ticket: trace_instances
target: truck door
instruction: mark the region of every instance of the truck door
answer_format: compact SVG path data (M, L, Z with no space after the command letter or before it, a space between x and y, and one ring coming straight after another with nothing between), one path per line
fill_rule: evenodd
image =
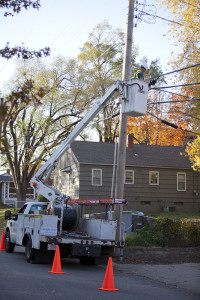
M10 232L11 241L14 243L16 243L17 231L17 230L19 226L19 222L18 218L20 213L20 215L23 214L27 206L27 204L23 205L22 207L15 216L12 223Z

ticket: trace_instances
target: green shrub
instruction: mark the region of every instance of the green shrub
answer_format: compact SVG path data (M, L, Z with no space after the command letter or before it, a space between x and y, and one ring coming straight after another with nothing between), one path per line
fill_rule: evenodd
M151 224L149 224L141 229L137 230L126 238L126 246L151 246L172 247L198 246L200 246L200 223L192 223L185 220L176 219L174 220L167 218L158 218Z
M37 198L37 202L48 202L48 198L47 200L43 195L39 194Z

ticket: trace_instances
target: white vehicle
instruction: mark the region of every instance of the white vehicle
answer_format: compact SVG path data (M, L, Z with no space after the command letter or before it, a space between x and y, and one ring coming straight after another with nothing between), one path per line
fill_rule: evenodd
M84 205L111 204L110 205L126 203L124 199L101 199L97 200L93 199L83 200L71 200L53 187L47 184L49 178L56 165L58 160L70 146L74 140L102 108L115 92L119 91L122 107L122 112L126 114L137 115L141 115L146 113L146 104L147 100L148 84L137 79L126 82L117 81L107 92L102 98L98 100L91 110L82 120L34 176L31 180L31 186L36 190L37 194L43 195L50 202L30 202L25 204L12 219L10 211L6 211L5 216L8 220L5 233L6 239L6 252L13 252L15 245L25 246L25 253L27 261L33 263L38 262L47 258L49 253L53 255L58 244L61 257L71 257L80 258L81 263L88 264L94 264L95 258L114 255L114 247L124 248L124 239L117 241L115 240L116 236L117 221L105 219L97 219L81 216L79 206Z
M95 264L95 258L101 258L104 256L113 255L113 250L116 245L115 243L116 221L112 221L96 219L80 218L78 215L77 207L75 208L69 205L64 209L63 226L62 234L59 233L59 221L60 209L57 207L54 215L48 215L48 203L44 202L30 202L23 205L19 212L12 217L10 211L6 211L5 218L8 219L5 236L5 247L7 252L11 253L14 251L15 245L24 246L26 259L28 262L35 263L42 261L47 261L51 256L52 258L58 244L61 257L70 257L79 258L81 263L86 264ZM75 231L78 224L81 231ZM119 246L123 246L122 242Z

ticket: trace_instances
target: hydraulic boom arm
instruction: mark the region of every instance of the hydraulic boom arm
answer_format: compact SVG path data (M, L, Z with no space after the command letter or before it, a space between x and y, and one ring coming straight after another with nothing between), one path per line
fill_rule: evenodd
M59 146L49 159L46 162L38 171L32 178L30 182L31 186L35 189L37 193L42 195L50 201L62 200L63 196L60 191L57 190L51 186L47 184L47 181L55 167L55 165L58 160L70 146L75 139L89 123L102 108L115 92L119 90L122 84L119 80L113 84L103 97L98 100L91 109L70 134L66 138L63 143Z

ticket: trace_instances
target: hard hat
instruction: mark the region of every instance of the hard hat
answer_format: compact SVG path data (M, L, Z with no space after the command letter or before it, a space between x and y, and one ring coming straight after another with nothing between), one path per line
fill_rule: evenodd
M148 67L147 63L143 62L145 63L141 63L141 67L145 68L147 71Z

